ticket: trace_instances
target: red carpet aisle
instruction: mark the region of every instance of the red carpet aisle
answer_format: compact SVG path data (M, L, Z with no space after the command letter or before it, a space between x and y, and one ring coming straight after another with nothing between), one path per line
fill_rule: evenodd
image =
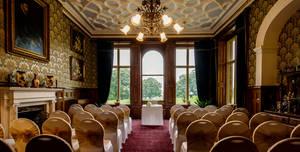
M145 126L141 126L141 121L139 120L134 120L132 126L133 124L133 131L129 136L129 137L126 142L123 146L122 152L172 152L172 145L168 131L168 121L164 121L164 126L157 127L151 126L153 127Z

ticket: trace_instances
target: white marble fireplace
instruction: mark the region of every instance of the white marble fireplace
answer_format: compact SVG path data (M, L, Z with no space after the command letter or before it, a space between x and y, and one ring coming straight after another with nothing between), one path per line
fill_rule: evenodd
M4 136L8 137L10 122L18 118L18 109L21 107L37 106L41 105L45 106L45 112L50 113L55 110L55 104L57 100L56 93L56 92L61 91L61 89L43 88L31 88L9 87L0 87L0 123L2 124L6 131L6 135Z

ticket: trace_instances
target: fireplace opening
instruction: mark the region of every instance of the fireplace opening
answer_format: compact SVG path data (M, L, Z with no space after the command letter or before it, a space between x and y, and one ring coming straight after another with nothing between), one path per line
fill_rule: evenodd
M18 108L18 118L26 118L31 120L35 122L39 127L41 129L43 123L47 118L46 106L44 105L37 105L33 106L19 107Z

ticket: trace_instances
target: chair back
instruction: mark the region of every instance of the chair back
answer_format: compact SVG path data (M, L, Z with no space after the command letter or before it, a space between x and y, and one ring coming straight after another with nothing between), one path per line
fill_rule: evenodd
M101 113L103 111L95 105L93 104L89 104L85 106L84 109L86 111L90 113L95 117L97 114L97 113Z
M35 137L30 140L26 146L26 152L73 152L73 150L69 144L61 138L57 136L51 135L47 135L43 134L45 135L40 135Z
M244 122L245 124L249 124L249 120L248 115L242 112L234 112L236 113L232 113L231 116L230 114L226 120L226 122L235 121L237 120L238 121Z
M231 136L242 136L250 139L250 130L248 126L248 125L243 122L239 121L231 121L226 123L222 126L221 126L219 130L218 129L217 139L220 140L226 137Z
M258 152L258 150L255 144L248 139L250 138L246 138L241 136L231 136L223 139L218 142L211 148L210 152Z
M2 124L0 124L0 139L3 139L5 136L5 132L4 128Z
M79 144L79 148L80 152L104 152L104 145L103 141L104 135L104 129L102 125L97 121L92 119L85 119L81 121L80 121L79 125L75 128L77 139L78 137Z
M224 105L220 108L225 108L230 110L233 111L235 106L236 105L228 104L226 105Z
M32 138L40 134L40 131L38 126L32 121L28 119L24 118L18 118L20 119L13 120L11 123L10 130L9 128L10 133L14 139L15 141L15 147L17 151L18 152L25 152L25 149L26 145L30 140Z
M221 114L213 112L208 112L210 113L205 114L201 119L209 120L210 121L218 128L219 128L225 123L225 119L224 118Z
M217 108L215 105L214 105L207 105L204 109L208 111L209 112L213 112L218 109Z
M207 111L203 108L200 108L193 111L193 113L198 117L196 118L200 119L207 113L209 112Z
M248 115L249 116L250 115L248 110L245 108L241 107L239 108L238 108L232 111L232 113L238 112L242 112Z
M55 111L50 113L49 118L56 117L62 118L63 119L70 124L71 124L71 120L68 114L63 111L59 110L57 110Z
M170 109L170 116L174 115L173 114L173 111L174 113L177 109L181 108L185 108L181 105L178 105L177 104L173 105Z
M185 111L186 113L186 109L182 108L180 108L175 111L173 113L172 117L174 121L175 127L177 124L177 120L180 114L184 113Z
M93 115L88 112L82 111L78 111L80 112L76 112L73 117L72 122L72 126L75 128L77 128L75 127L81 123L79 122L85 119L94 119Z
M15 150L9 145L4 141L1 139L0 140L0 152L15 152Z
M180 152L180 149L182 144L186 139L185 135L187 127L194 121L198 119L192 112L184 112L180 114L177 119L177 129L178 133L177 135L175 151Z
M130 110L127 108L123 106L118 106L118 108L119 108L123 111L124 115L124 120L127 120L125 121L129 120L130 114Z
M267 121L272 120L271 116L268 114L264 112L260 112L258 113L257 113L254 115L252 117L249 121L249 127L252 132L254 131L256 127L262 123Z
M50 134L55 135L60 137L66 141L71 145L72 145L72 129L69 123L64 120L64 119L56 117L53 117L48 119L43 123L42 128L42 133L45 134Z
M214 112L218 113L224 117L225 120L231 113L233 111L229 108L223 107L218 109Z
M104 133L104 138L107 139L111 140L113 146L113 150L116 152L118 152L119 148L117 133L118 127L118 118L116 114L112 112L106 111L107 112L102 112L97 114L95 117L96 120L103 126L105 134Z
M101 108L106 110L109 111L113 109L113 107L107 104L103 105L102 104Z
M296 137L300 137L300 124L298 124L292 131L290 136L291 138Z
M290 138L284 139L276 143L271 147L268 150L268 152L296 152L300 151L300 138L298 137L296 138Z
M71 120L73 121L73 117L75 114L75 113L79 112L84 111L82 107L79 105L78 107L78 104L72 104L74 105L70 107L68 111L68 114Z
M210 149L214 144L216 137L217 133L217 129L213 123L207 120L196 120L189 125L186 131L187 145L187 151L195 151L208 152Z
M122 109L118 107L114 107L112 110L112 112L114 112L117 116L119 121L119 125L123 125L124 123L125 114Z
M194 112L195 110L201 108L197 105L190 105L187 110L191 112Z
M281 140L290 137L290 134L292 130L292 128L285 124L279 122L273 121L266 121L255 128L252 138L252 141L256 144L258 149L259 149L259 152L266 152L272 145Z

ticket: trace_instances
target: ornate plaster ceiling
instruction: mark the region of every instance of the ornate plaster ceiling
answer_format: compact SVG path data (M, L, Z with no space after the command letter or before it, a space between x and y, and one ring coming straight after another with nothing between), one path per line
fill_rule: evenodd
M162 5L168 7L166 14L173 18L175 22L180 23L185 28L180 35L176 35L174 30L170 27L165 32L169 35L186 37L201 36L213 36L227 23L231 20L248 5L249 5L251 0L161 0ZM116 37L125 36L120 32L120 28L126 24L129 24L131 16L136 15L136 10L141 4L142 0L59 0L65 8L64 12L67 16L81 27L92 37ZM134 37L138 31L133 28L128 37Z

